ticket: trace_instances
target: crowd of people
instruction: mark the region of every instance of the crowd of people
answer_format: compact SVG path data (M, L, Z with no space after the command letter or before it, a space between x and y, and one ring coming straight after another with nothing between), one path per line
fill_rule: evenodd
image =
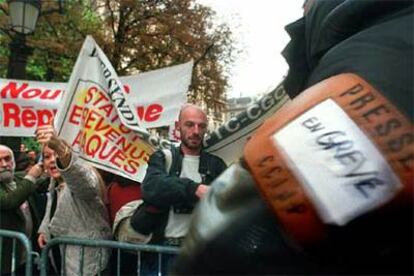
M159 149L151 155L144 180L140 183L96 169L79 158L64 139L56 135L52 125L40 126L36 132L36 139L42 145L41 158L26 153L16 159L10 148L0 144L0 228L22 232L32 240L35 250L41 250L52 238L68 236L80 238L156 244L181 248L180 256L166 255L162 258L162 275L173 271L179 275L244 274L413 274L413 179L414 175L413 80L413 1L336 0L328 1L305 1L303 18L286 27L292 39L283 53L290 67L283 86L293 100L284 106L258 129L248 142L240 161L228 168L222 159L205 151L202 144L208 125L206 113L198 106L187 104L181 108L176 128L180 133L181 143L168 149ZM62 267L68 275L95 275L101 273L111 274L111 251L100 248L86 248L83 257L83 268L79 267L80 249L76 246L65 246L52 251L50 270L59 275ZM143 255L142 275L154 275L159 271L152 255ZM11 273L11 243L6 241L2 253L2 272ZM123 275L136 273L136 256L127 251L122 258L135 260L124 262ZM24 269L24 251L18 247L17 274Z
M219 158L202 150L202 142L207 129L207 117L203 110L194 105L187 104L181 108L177 127L181 135L181 145L167 150L160 150L151 155L146 176L142 184L103 171L99 171L78 157L67 142L56 134L52 125L40 126L36 131L36 140L42 145L41 158L39 162L20 172L16 171L16 164L12 150L4 145L0 145L1 229L25 232L39 251L54 237L69 237L104 240L117 239L128 242L134 242L134 236L149 237L138 242L175 246L180 246L187 232L191 213L195 205L207 192L210 184L226 167L225 163ZM95 275L101 272L111 274L110 250L86 247L83 256L83 267L79 268L80 246L67 246L52 251L50 265L53 272L59 275L63 261L66 275L79 275L81 271L86 275ZM156 261L152 256L148 255L144 264L143 275L154 275L158 273ZM3 250L4 264L2 271L10 272L11 250ZM166 275L175 256L169 255L163 258L162 272ZM123 273L128 274L136 272L135 262L124 262ZM17 272L24 270L24 251L20 249ZM129 213L125 216L125 208L135 202L140 202ZM34 202L31 198L41 194L48 200ZM166 154L170 160L170 166L166 168ZM38 213L43 209L42 216ZM125 259L129 254L124 254Z

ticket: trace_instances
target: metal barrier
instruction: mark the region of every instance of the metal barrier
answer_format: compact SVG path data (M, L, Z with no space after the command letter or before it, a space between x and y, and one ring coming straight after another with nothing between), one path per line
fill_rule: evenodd
M161 276L161 267L163 254L178 254L179 249L176 247L139 244L134 244L122 242L106 240L95 240L83 239L68 237L63 237L61 238L57 238L51 239L43 249L41 253L40 267L41 271L41 276L46 276L48 272L48 254L53 246L62 246L62 252L65 252L66 246L70 245L72 246L80 246L80 252L79 265L80 271L79 275L83 275L83 256L85 247L116 249L116 262L117 266L116 271L116 275L121 275L121 250L128 252L135 252L137 255L137 275L140 275L141 271L141 252L148 252L157 253L158 259L158 276ZM61 270L60 275L65 275L66 272L64 268L65 259L64 253L61 257ZM102 254L101 253L97 261L100 266L101 264Z
M32 254L35 252L32 252L32 246L30 241L26 235L20 232L13 231L0 229L0 274L4 273L1 270L3 263L2 257L3 255L3 242L5 238L12 239L11 266L11 271L14 271L10 274L15 276L15 271L18 264L16 263L18 251L17 253L17 241L20 241L26 253L25 256L25 276L32 276Z

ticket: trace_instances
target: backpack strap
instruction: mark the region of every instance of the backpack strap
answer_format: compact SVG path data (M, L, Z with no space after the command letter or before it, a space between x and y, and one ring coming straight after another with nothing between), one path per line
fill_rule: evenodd
M172 163L172 153L170 149L163 149L162 151L165 157L165 165L166 171L169 175L171 167Z

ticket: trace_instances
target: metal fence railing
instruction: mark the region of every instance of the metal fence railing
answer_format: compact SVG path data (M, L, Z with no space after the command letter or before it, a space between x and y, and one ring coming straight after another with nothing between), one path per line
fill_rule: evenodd
M157 275L161 276L162 257L166 254L170 254L174 255L177 254L179 249L176 247L139 244L135 244L106 240L94 240L65 237L61 238L55 238L49 241L41 253L40 267L41 271L41 276L45 276L48 274L49 260L48 256L51 249L56 246L61 247L61 268L60 275L66 275L65 266L65 252L66 246L79 246L80 251L79 262L79 271L78 275L83 275L83 256L85 248L95 248L108 249L112 250L112 254L115 254L116 259L116 271L112 272L117 275L121 275L121 265L132 265L130 264L122 264L121 255L121 251L132 253L136 254L136 275L141 275L142 269L142 252L149 252L157 254ZM98 254L96 257L97 264L102 264L102 259L101 261L102 254Z
M138 244L134 244L108 240L93 240L68 237L51 239L42 250L39 264L40 268L40 275L44 276L48 275L49 264L49 254L53 247L61 247L61 252L65 252L66 246L79 246L79 271L78 275L83 275L83 260L85 248L98 248L111 250L113 255L112 261L116 264L115 271L111 271L111 275L121 275L121 266L130 266L131 263L122 262L121 256L121 252L126 252L134 256L136 263L136 275L141 275L142 271L142 253L153 253L156 257L156 272L150 273L162 276L162 261L166 254L171 255L175 255L179 252L179 247ZM31 276L33 272L33 264L39 260L33 256L38 256L38 253L33 251L31 242L25 234L18 232L0 229L0 276L4 273L9 273L14 276L19 265L19 256L22 252L20 250L24 251L25 273L26 276ZM60 275L65 275L65 255L61 254L61 266ZM98 254L96 257L97 264L102 264L101 259L102 255ZM5 259L3 258L5 254L11 254L7 258L10 263L5 264ZM8 271L1 271L6 266L11 269ZM10 248L4 249L6 242L11 248L11 253Z
M21 256L18 256L20 253L18 249L19 243L24 253L25 263L25 276L32 276L33 255L32 246L30 241L26 235L20 232L11 231L7 230L0 229L0 275L6 272L2 271L3 267L10 265L11 275L15 275L16 270L19 265L17 262ZM4 244L10 240L11 244L11 252L6 252L4 246ZM10 264L6 264L3 258L4 254L11 254ZM6 273L10 273L8 270Z

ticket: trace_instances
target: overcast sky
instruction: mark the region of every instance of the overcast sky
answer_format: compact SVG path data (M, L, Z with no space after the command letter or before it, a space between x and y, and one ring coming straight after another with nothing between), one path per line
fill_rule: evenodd
M289 37L284 29L285 25L301 17L303 0L289 0L285 1L277 0L197 0L201 3L210 6L216 11L218 16L217 20L222 20L228 23L234 33L239 45L242 46L243 52L237 60L230 79L231 88L227 91L228 97L251 96L267 92L278 84L286 73L288 68L286 62L280 53L289 40Z

